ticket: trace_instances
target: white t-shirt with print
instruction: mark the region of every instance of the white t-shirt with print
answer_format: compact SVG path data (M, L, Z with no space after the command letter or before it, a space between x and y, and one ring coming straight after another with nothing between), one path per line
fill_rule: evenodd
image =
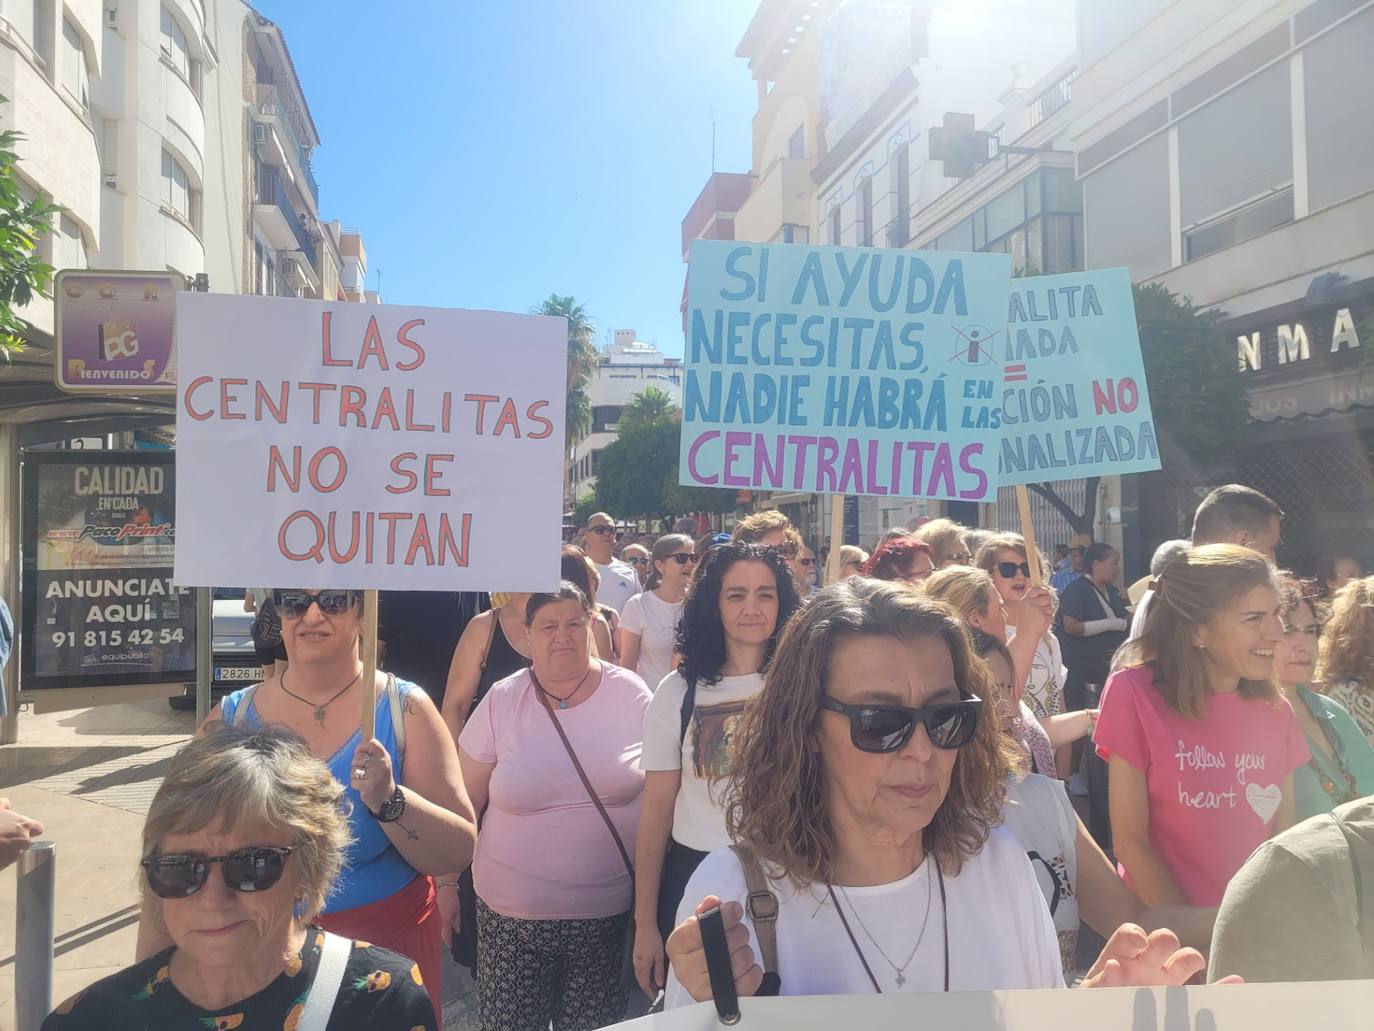
M671 671L673 662L673 648L677 624L683 609L683 602L669 603L662 600L649 590L636 595L627 602L621 613L621 628L640 637L640 648L637 671L651 691L655 691L663 679Z
M1077 875L1076 849L1077 839L1077 818L1061 781L1036 774L1026 774L1023 779L1009 778L1006 785L1006 800L1003 811L1005 825L1013 831L1026 853L1049 909L1059 941L1066 979L1074 975L1074 958L1079 928L1079 907L1076 893Z
M857 941L884 993L941 992L945 975L943 932L948 927L950 989L956 992L1064 987L1055 928L1023 849L1011 831L999 826L956 876L944 876L948 912L942 912L938 883L930 884L934 864L928 859L910 876L888 885L834 890ZM822 884L797 892L784 877L770 884L779 902L776 928L781 995L872 995L874 989ZM733 850L721 849L707 857L690 878L677 919L685 920L707 894L744 903L748 893L744 872ZM931 910L923 938L898 988L894 972L871 941L875 939L888 956L906 958L916 943L929 898ZM666 1008L692 1004L693 1000L671 972L666 990ZM763 961L746 911L756 962Z
M613 608L619 613L623 612L626 603L636 594L640 593L641 587L637 574L631 566L618 559L612 558L609 564L593 563L599 575L599 584L596 591L596 602Z
M681 709L688 685L679 672L674 671L661 682L645 715L641 768L645 771L682 771L682 778L675 805L672 836L681 845L706 853L727 846L729 842L719 788L712 789L711 779L728 774L728 746L732 727L743 713L746 703L763 689L762 674L723 677L716 684L697 683L694 708L685 739L681 738Z

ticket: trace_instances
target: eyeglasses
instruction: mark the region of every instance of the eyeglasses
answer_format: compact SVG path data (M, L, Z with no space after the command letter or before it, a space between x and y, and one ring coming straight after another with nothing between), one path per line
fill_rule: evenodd
M939 749L954 750L966 745L976 733L981 702L976 696L961 701L915 708L887 705L853 705L844 703L824 694L820 703L822 709L846 715L850 720L851 742L856 749L870 753L891 753L905 747L918 724L923 725L932 744Z
M673 560L680 566L685 566L689 564L695 564L698 560L698 556L692 553L675 553L666 557Z
M799 564L805 567L814 567L816 563L816 559L811 557L804 557L798 560Z
M1029 578L1031 574L1028 562L1017 563L1011 562L999 562L996 566L997 571L1002 578L1007 579L1011 579L1015 577L1018 572L1023 576Z
M194 895L207 882L210 865L219 863L226 884L233 890L246 893L264 891L276 884L283 874L286 858L297 849L285 846L260 846L242 849L223 856L204 856L189 854L168 854L148 856L141 861L151 890L162 899L182 899Z
M606 525L600 525L593 527L589 527L587 532L601 536L611 535L615 533L614 528Z
M1322 629L1321 624L1311 624L1304 626L1297 626L1284 623L1282 627L1285 636L1299 634L1307 637L1314 641L1320 640Z
M967 565L973 558L971 552L963 551L947 556L946 562L950 564L961 565Z
M337 616L348 612L357 599L357 592L350 590L326 590L315 592L300 590L277 590L273 596L274 604L280 616L291 619L302 618L309 609L312 603L319 605L321 612L329 616Z
M647 564L649 560L647 558L638 556L627 556L623 559L629 564L637 566Z

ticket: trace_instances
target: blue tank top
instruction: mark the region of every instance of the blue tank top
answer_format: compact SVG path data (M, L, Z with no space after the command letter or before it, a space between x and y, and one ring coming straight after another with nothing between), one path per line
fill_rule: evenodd
M370 904L398 892L419 875L388 839L378 822L371 816L351 782L352 757L360 742L360 728L326 761L335 779L342 784L351 807L348 818L353 841L346 851L344 867L327 897L323 912L334 913ZM403 784L403 755L399 754L390 701L385 690L378 693L375 721L376 739L385 746L390 757L395 781ZM246 689L227 694L219 703L224 723L232 723ZM243 724L254 728L261 725L255 702L250 700ZM423 690L408 681L396 680L402 703L410 692Z

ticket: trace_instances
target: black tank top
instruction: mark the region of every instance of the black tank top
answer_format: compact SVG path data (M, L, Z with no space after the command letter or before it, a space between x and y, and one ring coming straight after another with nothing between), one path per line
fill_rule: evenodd
M511 645L502 626L498 610L493 610L492 614L494 626L482 665L479 680L472 704L473 710L495 683L520 671L527 667L529 661Z

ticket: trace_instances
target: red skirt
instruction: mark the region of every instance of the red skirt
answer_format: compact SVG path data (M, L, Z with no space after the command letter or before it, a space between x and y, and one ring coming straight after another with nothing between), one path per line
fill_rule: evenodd
M394 894L367 905L319 916L315 922L326 930L340 936L390 949L412 959L418 965L421 977L433 1003L438 1026L443 1027L441 992L441 951L440 919L433 879L421 874Z

